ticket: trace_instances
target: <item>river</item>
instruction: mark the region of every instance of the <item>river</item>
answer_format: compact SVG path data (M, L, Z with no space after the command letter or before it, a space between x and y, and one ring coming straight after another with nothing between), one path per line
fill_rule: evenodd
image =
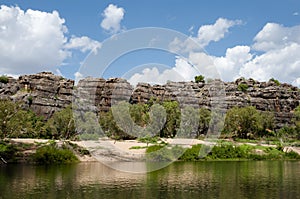
M153 172L141 174L136 174L117 171L97 162L92 162L69 165L44 166L30 165L12 165L0 166L0 199L29 198L56 198L60 199L65 198L73 198L78 199L85 198L90 199L99 198L103 199L124 198L132 199L155 198L226 198L300 198L300 161L212 161L210 162L176 162L162 169Z

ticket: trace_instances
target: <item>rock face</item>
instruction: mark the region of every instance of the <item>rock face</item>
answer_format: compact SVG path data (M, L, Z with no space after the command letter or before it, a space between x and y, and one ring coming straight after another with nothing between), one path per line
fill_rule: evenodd
M242 78L238 79L234 82L223 82L219 80L214 80L209 83L181 82L169 82L164 85L152 85L145 83L139 83L135 88L129 84L126 80L119 78L104 79L100 78L86 78L79 81L76 90L73 90L74 86L74 81L53 75L52 73L43 72L38 74L21 76L17 79L9 78L8 84L0 83L0 99L11 99L15 101L22 101L35 112L48 118L56 111L68 106L75 99L80 99L84 107L92 107L96 112L101 111L108 111L113 104L123 100L132 103L146 103L150 100L164 101L165 100L178 101L181 106L205 107L211 109L216 108L225 110L234 107L254 106L261 111L273 112L275 116L277 128L291 123L294 109L299 105L300 99L300 92L298 88L287 84L279 84L274 81L264 82L259 82L252 79L246 80Z
M129 101L133 88L125 79L117 78L111 78L107 80L100 78L93 78L89 77L79 81L76 92L76 97L83 101L84 106L90 110L93 110L92 106L96 107L96 111L108 111L112 104L116 103L121 100ZM80 105L79 103L76 104Z
M62 109L71 104L73 91L74 81L66 79L48 72L44 72L36 74L20 76L17 80L10 78L8 84L0 84L0 99L10 99L17 102L20 101L24 102L25 106L29 107L31 109L36 113L43 116L47 119L47 118L51 117L54 112Z

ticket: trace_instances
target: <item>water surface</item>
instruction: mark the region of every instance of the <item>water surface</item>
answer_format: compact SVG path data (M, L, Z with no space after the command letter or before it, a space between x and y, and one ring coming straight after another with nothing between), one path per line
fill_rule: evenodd
M217 161L215 162L176 162L163 169L149 173L143 174L136 174L120 172L110 168L100 163L83 163L71 165L49 166L23 165L9 165L0 167L0 199L6 198L10 199L15 198L86 198L90 199L97 198L134 198L140 199L147 198L257 198L300 198L300 161L229 161L227 162Z

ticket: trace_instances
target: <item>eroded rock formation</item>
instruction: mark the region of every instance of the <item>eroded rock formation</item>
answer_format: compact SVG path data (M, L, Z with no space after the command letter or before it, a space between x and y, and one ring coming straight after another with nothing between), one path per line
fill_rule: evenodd
M48 72L44 72L36 74L20 76L18 79L9 78L8 83L0 83L0 99L10 99L16 101L22 101L35 112L48 118L55 112L69 105L74 100L73 96L82 99L83 103L93 105L96 111L108 111L112 104L120 100L124 100L133 103L146 103L150 100L157 100L161 101L168 100L176 100L183 106L188 105L199 107L228 109L235 106L242 107L251 105L256 107L259 110L273 112L275 116L277 128L279 128L290 123L292 118L294 109L299 105L300 99L300 93L299 88L284 83L279 85L276 81L263 82L259 82L252 79L246 80L242 78L238 79L234 82L223 82L219 80L211 81L210 83L180 82L169 82L164 85L152 85L145 83L139 83L135 88L128 83L125 79L117 78L112 78L107 80L100 78L86 78L79 81L76 89L74 89L74 81L66 79Z

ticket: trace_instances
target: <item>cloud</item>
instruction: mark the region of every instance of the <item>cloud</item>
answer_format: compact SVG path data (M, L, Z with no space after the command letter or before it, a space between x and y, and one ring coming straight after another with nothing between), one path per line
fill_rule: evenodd
M293 81L292 84L295 86L300 87L300 77L299 77Z
M110 5L103 11L102 15L104 18L101 23L101 27L105 30L108 31L113 34L119 32L121 28L121 26L120 24L124 16L125 12L126 11L122 8L112 4L108 4Z
M229 29L230 28L236 25L240 25L242 21L238 20L234 20L234 21L222 18L220 18L212 25L204 25L199 28L197 37L201 46L205 46L209 44L212 41L216 42L224 38L226 33L228 33Z
M261 81L266 81L273 77L280 80L280 81L292 83L296 79L300 76L300 45L298 44L294 43L288 46L274 50L269 51L259 56L257 56L243 66L241 68L239 74L245 77L251 77Z
M294 16L298 16L300 14L298 12L294 12L293 14Z
M28 72L30 73L35 72L38 70L50 70L59 64L70 55L69 52L63 49L63 45L67 39L63 34L67 32L67 28L64 26L65 20L59 17L58 11L54 11L51 13L36 11L29 9L25 12L18 7L9 7L2 5L0 9L0 61L1 59L0 68L0 73L11 73L16 74Z
M67 49L77 49L84 53L88 52L89 51L93 51L91 52L97 53L97 51L100 47L101 49L101 43L97 41L93 40L88 37L84 36L80 37L72 36L68 43L64 46Z
M188 30L189 33L193 35L194 33L194 25L192 25Z
M15 74L34 73L42 71L51 71L55 72L57 68L63 64L63 61L72 56L72 50L79 49L83 52L91 49L95 46L98 46L98 42L92 40L87 37L76 38L75 36L70 39L69 43L66 35L68 31L64 19L60 17L58 11L49 12L45 12L29 9L25 11L18 7L19 6L11 7L1 5L0 10L0 74Z
M249 61L251 60L253 56L250 52L250 50L251 50L249 46L236 46L232 48L228 48L226 51L226 55L223 57L215 57L214 60L214 64L217 68L220 74L221 78L225 81L231 81L239 77L239 72L242 67Z
M185 60L179 57L177 57L175 61L175 66L169 69L165 69L161 71L159 70L163 68L158 67L146 68L141 71L143 72L133 74L129 79L128 81L133 85L137 85L137 83L142 82L147 82L153 84L164 84L168 81L189 81L193 80L195 76L200 73L193 66Z
M293 43L300 43L300 25L291 27L285 27L279 24L273 23L267 23L259 33L255 36L254 41L255 42L253 46L254 49L257 50L265 52L272 50L277 50L275 49L283 48L292 44Z
M257 35L255 36L254 41L253 49L262 51L263 54L253 57L253 59L243 65L240 70L239 75L247 77L252 77L258 80L265 81L273 77L280 80L280 81L285 82L297 84L298 80L300 76L300 26L286 27L282 25L274 23L267 23Z
M202 51L205 46L209 45L209 43L213 41L216 42L224 38L226 33L228 33L230 28L236 25L240 25L242 22L239 20L230 20L222 18L218 18L215 23L210 25L204 25L199 28L197 37L190 37L183 41L177 38L173 38L175 39L169 44L169 49L173 52L179 53L183 53L195 51ZM191 29L190 27L189 32Z
M172 77L172 71L181 76L179 81L188 80L193 80L194 75L203 74L205 77L218 78L218 72L222 80L227 81L233 81L237 78L242 76L248 78L253 78L262 81L267 81L272 77L277 79L282 82L287 82L300 87L300 33L299 26L287 27L274 23L267 23L257 34L254 38L254 44L251 46L243 46L241 45L226 49L226 55L219 57L212 56L201 52L195 52L190 49L196 49L191 45L196 43L192 42L192 38L189 38L182 42L177 38L172 43L173 46L170 45L170 49L176 50L180 50L185 52L189 52L187 58L188 62L183 59L177 57L176 62L174 67L163 73L152 73L149 71L139 74L140 81L144 80L144 75L148 75L147 80L152 81L158 77L166 82L168 80L175 81L176 78ZM257 50L262 51L261 53L257 53ZM192 70L194 66L197 70Z

